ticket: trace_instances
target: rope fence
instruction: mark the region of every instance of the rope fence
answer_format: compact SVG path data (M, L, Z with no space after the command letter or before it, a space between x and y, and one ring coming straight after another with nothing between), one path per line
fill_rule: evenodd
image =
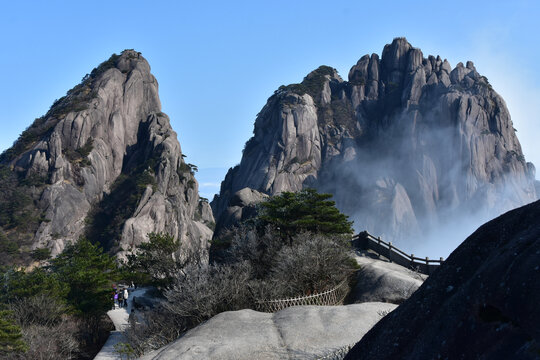
M345 298L349 292L348 279L346 278L337 286L327 291L311 295L292 298L272 300L265 300L257 302L257 310L264 312L276 312L288 307L295 306L311 305L322 306L327 306L342 305Z

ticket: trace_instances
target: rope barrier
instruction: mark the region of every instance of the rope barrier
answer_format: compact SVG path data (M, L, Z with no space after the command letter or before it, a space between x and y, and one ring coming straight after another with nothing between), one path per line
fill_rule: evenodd
M264 312L276 312L288 307L295 306L311 305L322 306L328 306L341 305L348 293L349 289L347 279L345 279L338 285L332 289L324 292L306 296L292 298L271 300L265 300L257 302L257 310Z

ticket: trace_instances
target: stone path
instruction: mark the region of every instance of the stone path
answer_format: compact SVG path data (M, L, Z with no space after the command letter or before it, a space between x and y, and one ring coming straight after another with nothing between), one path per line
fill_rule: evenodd
M119 343L123 342L123 333L128 324L129 315L133 306L133 297L137 296L138 297L143 296L147 289L145 288L141 288L130 292L128 300L128 306L123 308L117 307L113 310L108 311L107 314L110 318L115 326L115 330L111 332L108 339L100 351L93 360L118 360L122 359L118 353L115 350L114 346Z

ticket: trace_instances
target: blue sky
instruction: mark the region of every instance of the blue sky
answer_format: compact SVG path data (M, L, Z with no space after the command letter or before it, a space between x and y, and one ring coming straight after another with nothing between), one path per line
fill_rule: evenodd
M244 144L251 135L255 117L273 91L281 85L300 81L307 73L323 64L335 67L345 79L350 68L365 53L381 53L383 46L397 36L405 36L413 46L421 48L425 56L432 54L447 58L453 67L459 61L472 60L480 73L486 76L497 91L506 99L527 160L540 164L540 150L537 139L540 128L540 51L538 23L540 8L538 1L385 1L383 5L370 1L223 1L80 1L1 1L0 6L0 101L1 115L0 150L6 149L35 118L44 114L55 99L60 98L86 74L112 54L130 47L142 52L159 82L163 111L168 114L189 162L198 165L201 195L212 198L227 169L239 162Z

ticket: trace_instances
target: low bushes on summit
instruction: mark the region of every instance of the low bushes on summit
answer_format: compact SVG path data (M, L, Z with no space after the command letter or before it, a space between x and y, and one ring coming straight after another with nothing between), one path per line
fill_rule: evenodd
M173 238L164 234L157 235L158 239L170 241L156 241L156 234L151 234L149 246L153 249L153 255L149 257L148 249L143 250L139 259L132 257L132 263L161 265L148 267L157 269L163 266L172 271L160 271L155 281L168 283L168 286L162 286L164 301L154 309L141 314L127 331L129 344L125 345L135 355L140 355L150 349L156 349L176 339L186 331L222 312L249 308L258 310L260 302L271 299L280 299L320 293L334 288L357 269L351 257L347 234L352 232L351 225L346 216L340 213L326 194L319 194L310 189L297 193L285 193L270 199L261 205L260 215L248 224L234 229L229 234L218 262L208 263L203 261L185 262L179 267L174 263L179 249L168 245L174 244Z
M207 263L201 262L185 266L176 276L170 285L163 291L164 301L154 309L143 313L127 332L130 347L138 356L150 349L156 349L176 339L186 331L222 312L238 310L247 308L258 309L260 301L294 297L322 292L334 288L356 269L349 255L349 248L343 237L318 234L302 233L285 242L278 233L267 226L265 233L260 237L255 229L242 228L237 230L225 261L221 263Z

